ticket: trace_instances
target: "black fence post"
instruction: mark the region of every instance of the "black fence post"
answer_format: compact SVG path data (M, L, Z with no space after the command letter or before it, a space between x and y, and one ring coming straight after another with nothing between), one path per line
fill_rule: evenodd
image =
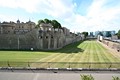
M50 63L48 61L48 68L50 68Z
M70 61L69 63L69 69L70 67Z
M91 67L91 62L89 65L89 70Z
M109 65L111 66L107 67L110 69L112 66L112 64Z
M33 69L31 69L30 63L28 61L28 65L29 69L27 70L31 70L33 72L34 72Z
M30 67L29 61L28 63L28 67Z
M10 67L11 67L9 63L9 61L7 63L9 68Z
M9 61L7 62L8 66L12 72L13 72L13 71L10 65Z

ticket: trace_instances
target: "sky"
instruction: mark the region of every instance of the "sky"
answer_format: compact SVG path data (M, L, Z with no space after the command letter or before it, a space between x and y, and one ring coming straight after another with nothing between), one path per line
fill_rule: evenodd
M7 21L12 21L16 22L18 19L22 22L25 22L30 20L36 23L38 22L38 20L47 18L48 19L52 20L54 19L61 23L62 26L67 28L71 30L69 31L76 32L81 32L85 31L89 32L100 31L104 31L113 30L118 31L120 28L120 0L0 0L0 22Z

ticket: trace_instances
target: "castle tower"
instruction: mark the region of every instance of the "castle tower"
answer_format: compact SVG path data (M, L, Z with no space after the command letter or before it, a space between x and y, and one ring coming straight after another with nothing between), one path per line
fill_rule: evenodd
M17 23L20 23L20 20L18 18Z
M39 30L40 28L39 33L39 38L40 36L39 40L41 44L42 43L41 45L40 43L40 48L45 49L51 49L51 35L52 29L52 25L50 24L41 23L40 26Z

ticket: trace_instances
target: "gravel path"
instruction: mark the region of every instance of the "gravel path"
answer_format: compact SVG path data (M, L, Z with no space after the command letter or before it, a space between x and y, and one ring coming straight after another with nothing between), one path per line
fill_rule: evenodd
M45 73L34 73L30 72L32 73L28 72L0 72L0 80L81 80L81 79L80 75L90 75L91 74L94 78L96 80L112 80L112 76L115 76L120 77L120 74L118 73L90 73L88 72L89 73L84 72L86 73L79 72L81 73L63 73L65 72L59 73L51 73L53 72Z

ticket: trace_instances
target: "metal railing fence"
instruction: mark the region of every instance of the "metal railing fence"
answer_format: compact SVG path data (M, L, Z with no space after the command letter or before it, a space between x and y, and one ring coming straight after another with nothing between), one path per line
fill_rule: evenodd
M28 67L43 68L91 68L89 69L96 68L116 68L120 69L120 62L17 62L13 61L15 62L7 61L0 61L0 67L24 67L22 68Z

